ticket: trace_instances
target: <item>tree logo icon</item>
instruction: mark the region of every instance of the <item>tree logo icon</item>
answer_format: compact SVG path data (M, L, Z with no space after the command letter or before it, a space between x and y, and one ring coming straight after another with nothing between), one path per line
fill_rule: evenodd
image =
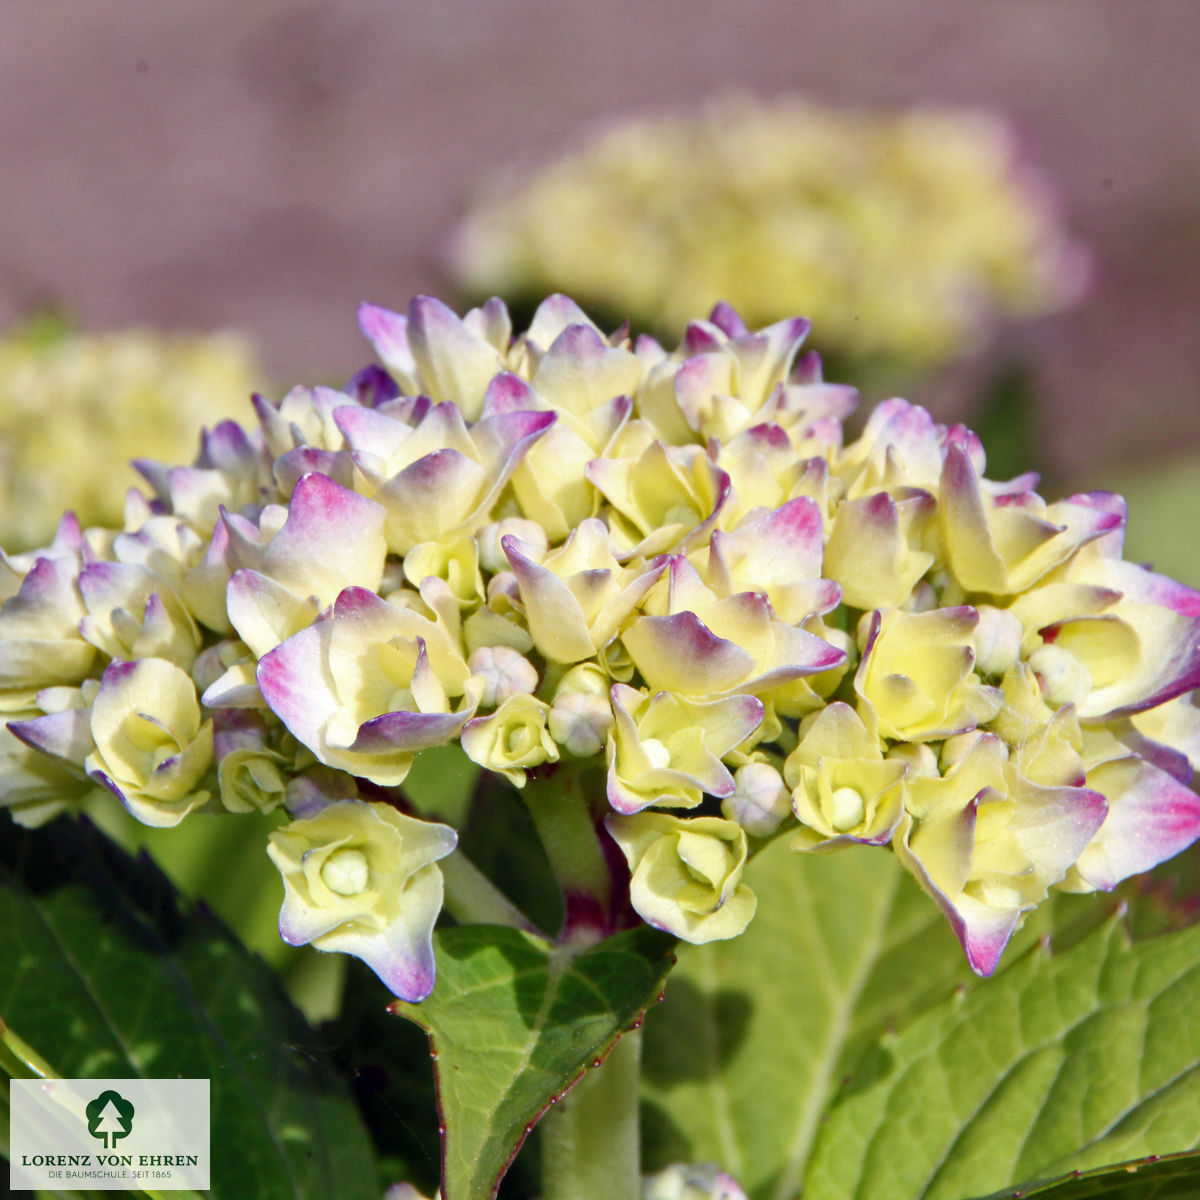
M109 1089L103 1092L88 1104L85 1109L89 1132L92 1136L103 1140L105 1149L112 1150L118 1139L128 1136L132 1129L135 1106L114 1090Z

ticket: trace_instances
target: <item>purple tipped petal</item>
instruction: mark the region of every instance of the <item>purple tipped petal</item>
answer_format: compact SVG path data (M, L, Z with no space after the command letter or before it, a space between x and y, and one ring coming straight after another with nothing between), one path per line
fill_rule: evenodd
M689 611L665 617L644 616L638 619L624 635L625 644L638 668L652 688L688 695L714 694L733 688L748 676L755 663L745 649L715 635L694 613Z
M1185 849L1200 837L1200 796L1154 765L1142 761L1128 767L1131 774L1120 791L1110 799L1107 817L1077 863L1080 875L1093 887L1109 890L1129 876L1148 870Z
M413 752L444 745L457 735L466 723L470 713L466 711L461 713L433 713L395 712L383 714L362 724L354 741L348 748L352 751L366 753Z
M376 407L382 403L400 396L400 388L388 373L376 364L370 364L351 377L345 388L346 393L361 403L370 407Z
M201 452L196 463L197 467L238 472L245 472L257 458L257 452L245 431L235 422L226 420L219 423L213 430L203 432L201 439Z
M417 372L408 337L408 319L403 315L369 303L362 303L358 311L358 321L360 329L385 364L396 370L407 379L415 379Z
M282 455L274 461L273 472L277 485L284 494L291 494L299 481L306 475L315 472L328 477L344 488L351 488L354 481L353 461L349 453L344 451L330 451L307 446L297 448Z
M734 307L722 299L714 305L709 317L710 322L716 326L730 338L740 337L746 335L748 331L746 324Z
M683 341L683 346L689 356L703 354L721 350L725 344L726 339L720 335L724 332L719 328L702 321L692 321L687 326Z
M68 709L61 712L45 715L25 721L11 721L7 727L10 732L31 748L76 764L81 764L95 747L90 728L90 709Z
M330 631L330 622L320 622L304 629L286 640L260 660L256 671L259 687L267 704L296 738L311 750L320 745L324 728L339 707L326 666L327 649Z
M519 376L509 372L502 372L493 377L484 396L483 414L484 418L510 413L544 408L532 387Z

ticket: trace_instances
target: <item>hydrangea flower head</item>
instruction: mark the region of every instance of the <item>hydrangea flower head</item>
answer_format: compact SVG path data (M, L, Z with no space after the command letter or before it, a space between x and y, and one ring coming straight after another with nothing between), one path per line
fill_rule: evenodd
M722 95L697 108L625 120L598 130L539 170L510 173L483 192L460 229L453 260L460 282L471 294L506 293L532 297L565 285L597 309L628 315L643 326L674 331L723 298L750 324L764 324L795 311L814 318L822 348L856 359L881 357L925 366L959 353L1000 317L1027 317L1055 310L1077 296L1087 275L1086 255L1061 232L1046 179L1019 153L1017 136L1001 119L983 112L927 108L891 115L826 107L792 96L763 102L743 95Z
M993 972L1012 933L1052 889L1102 890L1175 854L1200 836L1200 800L1190 788L1200 752L1200 593L1121 558L1125 505L1105 492L1045 502L1031 477L993 482L978 438L898 399L879 406L854 440L843 431L854 393L824 380L800 319L751 330L726 304L690 323L678 347L599 328L572 300L551 295L518 336L498 299L462 316L423 296L402 313L365 304L359 320L381 359L340 389L296 388L276 403L258 396L252 426L217 425L190 466L142 464L151 492L130 494L121 527L83 529L68 515L48 547L0 559L0 799L22 823L38 824L100 785L148 825L175 825L195 810L287 812L269 847L286 887L280 929L286 941L358 955L403 999L420 1001L434 985L433 927L463 868L455 830L412 813L403 786L417 755L448 745L521 792L533 813L576 811L583 837L601 840L590 867L572 868L563 938L602 935L638 918L694 944L740 935L760 906L787 902L748 886L751 855L771 837L786 837L801 872L810 853L894 854L945 914L975 971Z
M84 522L120 523L125 486L136 481L131 470L124 484L114 473L114 466L135 457L172 460L191 454L201 425L241 413L257 379L254 357L244 340L232 334L165 336L135 329L101 334L76 333L47 317L13 328L0 337L0 543L10 549L33 547L47 538L63 508L73 509Z

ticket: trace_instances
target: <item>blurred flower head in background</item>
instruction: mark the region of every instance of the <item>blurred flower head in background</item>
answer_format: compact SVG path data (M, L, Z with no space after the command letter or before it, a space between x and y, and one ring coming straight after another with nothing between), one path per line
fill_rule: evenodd
M198 429L244 409L258 375L251 347L242 337L226 333L202 336L128 330L99 334L74 332L56 316L41 316L0 335L0 542L12 550L37 545L48 539L64 506L74 510L85 524L121 525L123 493L120 474L130 486L138 479L126 464L131 457L182 461L194 455Z
M794 96L765 101L727 94L694 109L637 118L605 127L544 168L492 181L460 227L452 251L452 268L461 287L476 299L496 291L530 297L561 289L612 315L677 336L690 316L725 299L753 326L799 312L812 318L820 331L820 350L843 357L930 367L979 345L1002 319L1036 317L1059 309L1080 296L1089 274L1089 255L1062 229L1051 185L1022 154L1017 135L1006 121L985 111L924 108L893 114L821 106Z

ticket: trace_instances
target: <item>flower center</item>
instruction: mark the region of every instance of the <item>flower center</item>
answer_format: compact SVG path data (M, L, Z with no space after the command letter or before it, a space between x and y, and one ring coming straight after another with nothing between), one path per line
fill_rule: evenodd
M359 894L366 890L369 880L369 865L364 854L356 849L346 848L335 851L323 864L320 872L322 880L333 892L343 896L350 896Z
M641 747L653 768L665 768L669 766L671 759L670 751L662 742L656 739L650 738L641 741Z
M840 834L860 825L865 815L865 804L862 795L854 788L846 786L835 789L832 795L832 825Z

